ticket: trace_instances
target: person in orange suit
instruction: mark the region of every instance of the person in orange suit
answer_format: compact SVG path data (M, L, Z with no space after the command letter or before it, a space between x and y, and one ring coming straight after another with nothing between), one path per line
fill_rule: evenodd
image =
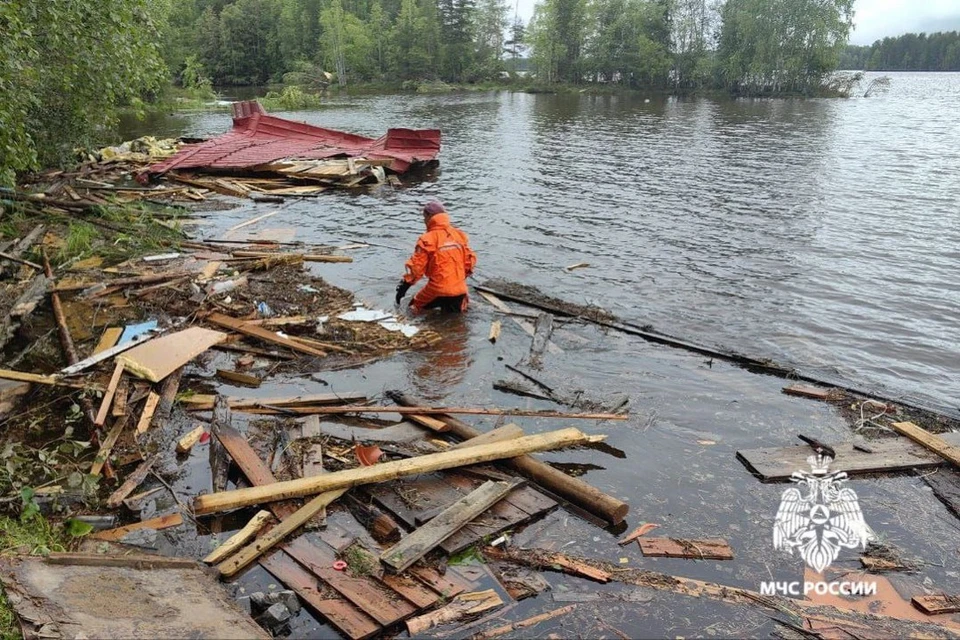
M425 275L428 279L428 284L414 296L409 306L416 312L436 308L450 312L462 312L466 310L468 302L466 278L471 275L477 260L476 255L469 247L467 234L453 226L443 204L437 201L430 201L423 207L423 216L427 231L419 238L413 255L406 263L406 273L396 289L396 303L399 304L412 285Z

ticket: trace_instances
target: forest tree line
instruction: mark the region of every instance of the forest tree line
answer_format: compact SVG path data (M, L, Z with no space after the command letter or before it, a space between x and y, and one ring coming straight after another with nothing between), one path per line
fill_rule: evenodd
M848 45L840 58L840 68L852 70L889 71L960 71L960 31L930 33L910 33L895 37L889 37L879 40L868 46Z
M518 57L529 57L537 82L609 83L638 88L669 89L725 88L740 93L811 93L837 65L851 27L853 0L645 0L540 0L528 25L514 16L505 0L167 0L173 2L163 54L174 76L182 79L184 69L201 69L217 85L254 84L299 79L320 69L334 73L340 84L421 80L469 83L500 78Z

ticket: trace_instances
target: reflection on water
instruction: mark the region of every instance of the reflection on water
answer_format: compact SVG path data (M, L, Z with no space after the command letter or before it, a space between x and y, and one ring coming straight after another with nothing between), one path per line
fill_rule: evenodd
M463 382L466 373L473 361L469 337L470 333L466 315L445 313L429 310L417 317L418 323L425 328L433 330L442 336L442 340L429 348L419 351L415 359L415 366L407 369L408 383L415 390L417 395L431 401L442 400L453 389Z
M348 97L319 111L282 114L323 126L379 136L389 126L440 127L445 135L440 167L432 178L398 190L383 188L361 194L334 193L289 207L302 241L371 240L395 246L412 246L419 230L416 209L428 196L444 200L480 255L479 277L500 276L532 284L555 296L602 305L627 318L692 339L799 366L839 372L857 382L955 402L960 285L956 283L960 181L960 74L894 74L890 92L864 100L730 100L490 93ZM211 135L227 130L230 120L224 112L159 117L126 134ZM354 264L344 284L386 298L402 268L402 256L393 264L384 256ZM592 267L567 273L563 266L587 261Z

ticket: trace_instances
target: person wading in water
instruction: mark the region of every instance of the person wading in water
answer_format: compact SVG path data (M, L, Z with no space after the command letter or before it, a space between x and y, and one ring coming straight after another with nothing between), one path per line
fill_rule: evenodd
M406 272L396 290L396 303L399 304L412 285L425 275L428 279L428 284L414 296L409 304L415 312L436 308L449 312L464 312L467 308L468 302L466 278L471 275L476 264L476 254L469 248L467 234L453 226L443 204L432 200L423 207L423 216L427 231L418 239L413 256L406 262Z

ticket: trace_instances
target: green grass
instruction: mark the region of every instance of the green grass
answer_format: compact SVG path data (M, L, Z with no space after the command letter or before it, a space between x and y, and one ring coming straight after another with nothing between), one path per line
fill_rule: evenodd
M0 518L0 553L7 555L16 554L22 551L32 555L43 555L66 550L66 538L62 528L54 525L41 516L37 515L24 521L4 516ZM0 640L22 639L19 625L13 609L10 605L4 592L0 589Z

